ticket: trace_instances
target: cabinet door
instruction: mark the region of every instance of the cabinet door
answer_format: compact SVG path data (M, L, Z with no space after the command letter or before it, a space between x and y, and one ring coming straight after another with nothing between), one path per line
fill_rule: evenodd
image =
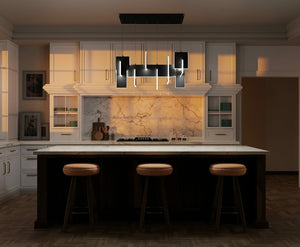
M173 42L168 42L162 41L150 42L150 41L145 43L144 48L144 52L147 52L147 65L166 65L169 57L169 62L170 64L174 64L174 46ZM160 77L162 76L158 77L158 85L163 85L167 84L167 76L165 77ZM151 78L147 77L146 79L145 77L145 83L148 84L152 84L156 83L156 79L155 77ZM169 84L174 85L175 82L175 78L171 76ZM145 57L144 59L144 64L145 62ZM145 54L144 57L146 56Z
M6 166L5 187L7 192L10 192L16 190L20 187L20 173L19 154L19 150L18 152L19 147L12 147L14 148L9 148L9 150L10 154L6 157L8 157L6 161Z
M175 51L178 52L188 52L188 69L185 70L185 80L187 85L191 84L195 84L204 83L205 81L205 46L204 42L194 41L185 41L183 42L179 42L175 43Z
M229 84L236 84L236 49L235 44L229 43L206 43L206 82L214 84L228 85Z
M81 52L81 83L110 83L112 78L111 59L111 46L109 42L81 42L80 46Z
M79 45L76 43L51 43L50 46L50 83L55 84L64 85L79 82Z

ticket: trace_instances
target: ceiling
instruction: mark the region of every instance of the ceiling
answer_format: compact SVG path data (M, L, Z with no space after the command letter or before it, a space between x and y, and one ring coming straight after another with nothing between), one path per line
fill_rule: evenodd
M141 0L111 0L107 1L93 0L6 0L0 0L0 15L4 21L12 26L12 33L13 39L24 39L24 32L31 35L34 32L38 33L61 30L60 32L65 32L67 27L74 31L75 28L83 32L84 28L88 27L87 32L95 33L96 27L101 29L110 27L114 30L120 30L121 26L118 15L121 13L182 13L185 15L181 30L187 29L196 32L214 32L217 27L218 33L222 32L222 27L227 33L229 29L233 33L237 31L242 33L244 28L248 33L257 31L264 32L280 33L282 39L284 33L288 32L288 25L300 16L300 0L198 0L153 0L149 1ZM197 27L199 31L194 31Z

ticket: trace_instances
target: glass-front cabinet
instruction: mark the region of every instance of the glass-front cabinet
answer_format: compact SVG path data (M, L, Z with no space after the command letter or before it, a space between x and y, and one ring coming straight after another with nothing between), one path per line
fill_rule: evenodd
M223 143L221 142L230 143L236 143L236 138L235 113L235 99L236 95L207 95L206 98L206 110L205 139L207 142L218 143Z
M231 128L232 126L232 96L208 96L208 118L207 127L214 127Z
M79 101L79 96L75 95L51 95L50 100L50 115L51 113L50 122L50 138L56 140L74 140L79 138L79 119L80 114Z

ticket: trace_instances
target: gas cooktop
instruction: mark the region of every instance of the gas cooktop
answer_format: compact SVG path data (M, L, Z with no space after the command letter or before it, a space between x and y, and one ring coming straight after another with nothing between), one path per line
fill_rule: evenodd
M170 141L166 138L159 138L143 137L135 137L133 138L120 138L116 141L119 142L167 142Z

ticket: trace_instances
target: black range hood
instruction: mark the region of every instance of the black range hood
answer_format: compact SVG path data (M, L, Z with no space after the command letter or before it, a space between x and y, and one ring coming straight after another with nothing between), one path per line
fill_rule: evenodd
M147 14L123 13L124 14L119 14L119 16L121 24L182 24L184 16L184 14L180 13L174 13L162 14L164 13L158 14Z

